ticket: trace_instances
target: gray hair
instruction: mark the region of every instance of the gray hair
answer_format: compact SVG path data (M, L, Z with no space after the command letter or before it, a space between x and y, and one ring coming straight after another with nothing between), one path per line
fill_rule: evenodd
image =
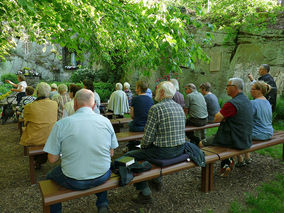
M229 82L231 81L233 86L234 84L239 90L243 90L244 86L244 82L243 79L239 78L231 78L230 77Z
M58 89L57 84L53 83L50 85L52 89L57 89L57 87Z
M45 98L49 97L49 92L50 94L51 89L50 85L45 82L40 82L42 83L37 84L37 96L40 97L45 97Z
M115 88L117 90L122 90L123 87L121 83L116 83Z
M270 71L270 66L267 64L261 64L263 65L259 66L268 72Z
M175 79L171 79L170 82L175 86L176 90L179 90L179 82Z
M77 101L78 106L87 106L92 107L94 104L94 94L91 90L85 89L80 89L80 90L76 92L75 97L75 98Z
M164 97L167 98L173 98L174 94L175 96L176 90L176 89L174 85L169 81L164 81L159 84L160 86L160 90L161 88L164 92Z
M68 91L68 89L67 85L63 84L61 84L58 86L58 90L59 94L62 94Z
M130 88L130 84L127 82L124 83L124 88L129 89Z
M191 89L192 91L196 91L196 86L192 83L190 83L186 85L186 87Z

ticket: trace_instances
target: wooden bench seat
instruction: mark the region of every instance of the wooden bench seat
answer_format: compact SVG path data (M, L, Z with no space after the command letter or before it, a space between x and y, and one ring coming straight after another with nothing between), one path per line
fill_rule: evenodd
M119 187L119 176L112 174L111 178L103 184L101 185L87 190L77 191L70 190L60 186L53 181L49 180L40 181L39 184L42 196L43 210L44 213L50 212L50 205L74 199L96 193L112 189ZM132 184L153 179L161 176L170 174L175 173L182 170L193 168L197 166L194 162L190 161L191 162L183 162L173 165L162 168L154 165L152 169L148 171L140 173L136 176L134 178L128 185ZM202 168L202 172L201 173L202 177L201 182L201 190L207 192L213 189L209 187L211 187L209 169L215 161L219 160L219 158L216 154L209 152L205 151L207 165L206 168Z
M120 127L124 125L122 124L127 124L131 122L132 120L132 118L119 118L115 119L112 119L110 120L114 129L115 133L119 133L120 131Z
M219 160L224 160L233 157L243 154L255 151L262 149L280 144L283 144L282 153L282 159L284 162L284 131L277 131L279 132L275 132L272 138L268 140L262 141L256 141L258 140L253 141L253 144L249 149L241 150L229 148L216 146L209 146L202 148L202 150L213 153L213 154L217 154L219 158ZM213 169L211 174L210 177L212 176L211 184L213 185Z
M26 147L29 158L30 172L30 176L31 184L34 184L35 182L35 177L34 160L34 156L46 153L43 150L43 145L41 146L32 146ZM144 132L120 132L115 134L119 143L121 142L125 142L137 140L141 140L143 138L144 134ZM185 127L185 130L186 132L191 131L209 128L218 127L219 125L219 123L215 123L211 124L208 124L204 126L200 127L196 127L190 126ZM127 118L123 118L122 123L123 121L126 122L127 120Z

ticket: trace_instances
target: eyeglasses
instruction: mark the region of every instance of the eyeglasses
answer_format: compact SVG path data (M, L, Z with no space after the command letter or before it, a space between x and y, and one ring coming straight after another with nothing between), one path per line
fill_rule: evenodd
M226 85L226 87L233 86L237 86L235 85Z

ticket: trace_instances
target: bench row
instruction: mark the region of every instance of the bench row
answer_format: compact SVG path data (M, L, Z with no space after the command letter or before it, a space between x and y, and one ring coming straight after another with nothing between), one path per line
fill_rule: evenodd
M46 153L43 150L43 145L40 146L31 146L27 147L27 151L29 158L30 176L30 180L33 185L35 182L35 170L34 157L38 155ZM144 134L144 132L119 132L121 133L116 133L116 136L119 143L122 142L126 142L131 141L140 140L143 138ZM221 124L218 123L214 123L212 124L208 124L204 126L200 127L197 127L189 126L185 128L185 132L187 132L204 129L210 128L217 127Z
M204 193L213 190L213 168L215 162L217 161L226 159L230 157L234 157L241 154L258 150L279 144L283 144L284 142L284 131L280 131L275 133L273 137L269 140L263 141L253 141L253 145L249 149L243 150L239 150L221 147L215 147L211 146L202 148L205 154L206 167L202 168L201 173L201 189ZM43 212L46 213L50 212L50 205L86 196L119 187L119 177L113 174L112 177L102 185L87 190L79 191L75 191L64 188L60 186L53 181L49 180L40 181L39 184L42 196ZM155 166L149 171L143 172L136 176L134 178L129 184L131 184L152 179L158 177L178 172L179 171L196 167L197 165L191 161L189 162L183 162L169 166L163 168ZM284 144L283 146L283 151L282 155L284 161Z

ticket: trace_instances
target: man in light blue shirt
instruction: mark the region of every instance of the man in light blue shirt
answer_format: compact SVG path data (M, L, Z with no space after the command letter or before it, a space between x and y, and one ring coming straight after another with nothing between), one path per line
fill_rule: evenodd
M75 114L74 114L59 121L55 124L51 132L44 148L44 151L48 153L48 158L49 162L54 163L61 157L61 164L48 173L47 178L52 180L65 187L74 190L82 190L94 187L103 184L110 176L110 172L111 156L113 156L114 149L118 147L118 144L114 130L109 120L102 116L93 112L95 105L93 92L86 89L81 89L75 94L74 103ZM99 213L108 212L108 208L107 191L96 194L98 199L96 203ZM51 206L51 212L61 212L61 204L56 204Z

